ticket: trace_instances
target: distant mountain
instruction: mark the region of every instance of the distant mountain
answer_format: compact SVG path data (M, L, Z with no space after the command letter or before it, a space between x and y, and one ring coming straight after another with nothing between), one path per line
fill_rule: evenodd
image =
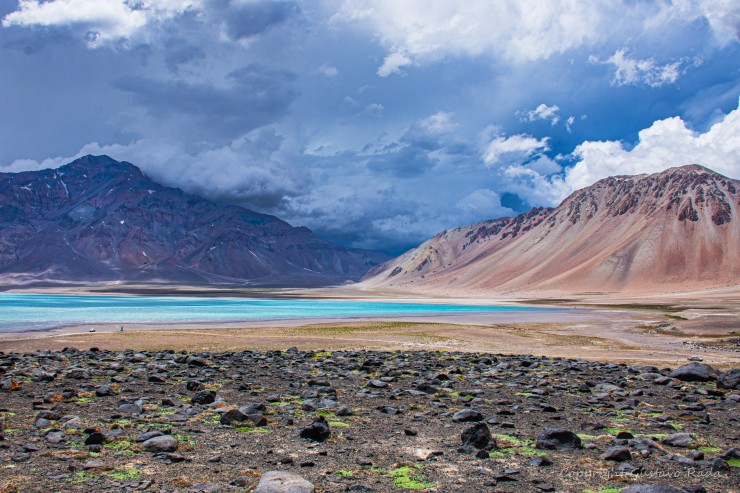
M362 285L435 293L482 294L492 292L550 291L571 292L602 291L672 292L740 285L740 181L731 179L698 165L689 165L649 175L609 177L572 194L555 209L535 209L515 217L486 221L440 233L416 248L374 269L366 277Z
M57 169L7 174L0 172L0 280L6 282L55 281L104 281L109 280L196 283L247 283L261 285L327 285L358 279L372 267L389 258L383 254L338 246L319 238L305 227L293 227L277 218L240 207L220 204L155 183L132 164L116 161L106 156L86 156Z

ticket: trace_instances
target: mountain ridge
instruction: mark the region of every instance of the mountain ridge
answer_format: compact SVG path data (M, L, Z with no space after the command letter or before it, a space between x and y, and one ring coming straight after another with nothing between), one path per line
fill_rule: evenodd
M155 182L133 164L114 160L107 156L87 155L57 169L0 174L0 276L7 282L30 281L156 281L204 284L307 285L329 285L358 279L370 268L388 258L381 253L338 246L319 238L306 227L295 228L278 218L236 206L216 203Z
M515 217L485 221L443 232L399 257L373 269L365 276L362 285L433 293L482 294L493 292L556 291L574 292L595 291L685 291L701 287L721 287L740 284L740 219L738 215L740 181L731 179L699 165L687 165L652 174L615 176L602 179L590 186L573 192L554 209L535 209Z

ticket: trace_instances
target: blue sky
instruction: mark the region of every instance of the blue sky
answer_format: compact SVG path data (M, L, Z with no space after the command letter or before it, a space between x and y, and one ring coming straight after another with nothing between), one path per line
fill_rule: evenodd
M608 175L645 173L696 162L740 179L740 4L733 0L619 1L455 0L325 0L303 1L227 0L14 0L0 3L0 172L59 166L82 154L104 154L134 163L158 181L215 199L270 213L341 244L400 252L444 229L557 203L571 192Z

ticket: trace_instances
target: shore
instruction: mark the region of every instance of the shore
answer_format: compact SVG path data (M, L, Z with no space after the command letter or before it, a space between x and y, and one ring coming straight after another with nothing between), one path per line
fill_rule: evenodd
M572 357L611 362L640 363L674 366L696 357L722 368L740 365L740 296L736 289L646 296L593 293L564 297L546 297L541 293L525 295L488 297L430 297L415 293L364 290L348 287L309 289L213 289L182 286L102 286L87 288L54 287L33 290L46 293L127 295L159 295L272 297L364 301L411 301L417 303L447 303L519 305L562 308L556 312L499 312L434 316L382 317L375 318L267 320L225 323L163 324L126 324L123 332L118 331L119 324L78 325L50 330L0 334L0 352L22 352L42 349L59 350L65 347L108 349L222 351L285 349L295 347L306 350L330 349L425 350L527 354L552 357Z

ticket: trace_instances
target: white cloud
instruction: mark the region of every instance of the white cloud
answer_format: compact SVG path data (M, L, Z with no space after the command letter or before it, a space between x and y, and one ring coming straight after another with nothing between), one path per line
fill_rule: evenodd
M132 38L149 24L172 18L201 5L201 0L52 0L48 1L32 0L19 0L18 8L4 17L1 24L5 27L14 26L30 27L35 26L66 26L83 25L89 29L87 39L92 48L111 41Z
M733 110L702 134L689 129L679 116L656 121L650 127L640 131L637 144L630 149L616 141L585 141L574 149L573 156L579 161L572 167L567 169L564 175L555 174L549 169L515 162L502 169L502 174L508 181L510 190L530 198L531 203L555 205L573 191L591 185L600 179L617 175L633 175L659 172L668 168L692 164L700 164L732 178L740 178L740 103L738 109ZM525 137L513 148L534 149L526 152L537 152L535 139Z
M446 112L437 112L424 119L419 122L418 126L426 132L437 135L453 132L458 126L458 124L452 120L452 113Z
M550 121L552 125L556 125L560 120L558 113L560 109L557 105L548 106L546 103L542 103L533 110L526 112L522 118L523 121L532 122L540 120L546 121Z
M487 219L513 213L511 209L502 206L500 197L495 191L488 189L477 189L468 194L457 202L457 207L468 221Z
M269 129L259 129L224 146L206 149L191 154L175 143L149 139L141 139L126 145L117 144L103 145L95 142L84 145L74 156L50 158L39 162L27 159L15 161L8 166L0 168L4 172L15 172L59 167L87 154L108 155L114 159L133 163L154 180L165 185L173 186L206 198L237 203L262 210L277 206L288 197L295 195L311 181L304 169L289 168L271 158L281 145L282 138Z
M377 71L377 75L384 78L394 74L402 74L402 68L413 64L413 62L406 52L402 51L394 51L386 56L382 64Z
M338 68L332 65L328 64L322 64L318 69L319 73L326 77L331 78L336 77L340 74Z
M491 53L518 60L533 60L542 59L599 38L605 8L594 2L559 1L543 3L537 0L512 0L493 2L486 0L470 0L463 2L417 0L345 0L337 18L367 26L377 33L383 43L392 49L378 73L382 76L390 75L417 58L437 58L446 54L462 54L475 56Z
M512 164L522 162L527 159L548 149L547 138L540 139L524 134L520 134L509 137L501 136L501 135L494 137L487 145L483 153L483 159L486 165L491 166Z
M652 58L640 59L630 57L625 48L620 48L611 56L603 61L593 56L589 58L589 62L611 65L615 67L615 71L612 83L617 86L646 84L651 87L658 87L676 82L689 63L684 59L661 65ZM695 65L701 62L697 59L690 64Z
M377 74L384 77L401 72L402 67L452 56L492 56L514 62L538 61L582 47L605 47L613 39L640 39L644 33L654 39L677 25L688 25L699 20L706 20L718 44L722 45L738 39L738 27L740 23L740 9L736 0L676 0L669 2L654 2L574 0L557 0L546 2L539 0L469 0L462 2L439 0L342 0L339 13L334 16L334 21L348 22L371 31L389 51ZM660 77L667 81L674 76L669 64L661 67L665 71Z

